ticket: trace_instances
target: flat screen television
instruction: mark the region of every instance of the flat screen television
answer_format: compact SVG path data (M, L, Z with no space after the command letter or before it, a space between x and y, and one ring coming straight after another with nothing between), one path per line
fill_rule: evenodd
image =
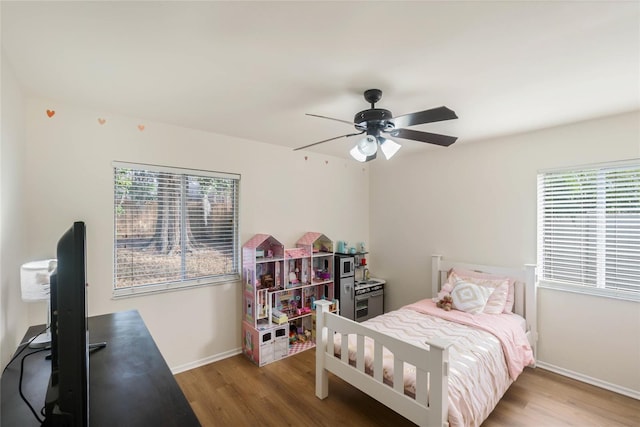
M45 403L45 417L44 426L67 427L85 427L89 425L89 352L87 318L85 222L74 222L73 226L64 233L57 243L57 268L51 278L50 296L51 314L51 373Z

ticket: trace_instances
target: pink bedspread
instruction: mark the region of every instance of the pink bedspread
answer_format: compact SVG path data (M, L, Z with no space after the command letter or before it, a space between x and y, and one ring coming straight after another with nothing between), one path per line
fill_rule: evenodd
M497 337L501 344L511 379L515 380L526 366L534 362L533 353L528 340L518 321L515 316L507 315L483 314L485 313L471 314L456 310L446 311L437 307L434 301L430 299L425 299L403 307L421 313L438 317L453 322L474 327L490 333Z

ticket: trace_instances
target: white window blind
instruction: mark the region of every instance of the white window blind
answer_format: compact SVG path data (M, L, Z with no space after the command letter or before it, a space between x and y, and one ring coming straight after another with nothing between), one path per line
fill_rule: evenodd
M640 161L541 173L538 177L538 272L540 280L590 289L603 289L603 295L609 294L624 298L635 299L640 298Z
M119 296L191 286L238 279L239 263L238 209L239 175L114 162L114 295Z

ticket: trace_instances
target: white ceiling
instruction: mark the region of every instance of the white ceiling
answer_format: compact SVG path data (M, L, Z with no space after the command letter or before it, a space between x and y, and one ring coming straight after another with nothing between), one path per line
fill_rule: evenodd
M399 115L445 105L457 112L459 120L417 126L415 129L458 136L463 143L640 109L640 2L591 1L527 2L472 1L452 2L1 2L2 47L26 94L74 104L101 112L126 115L291 147L296 147L354 131L344 123L304 116L313 113L350 121L356 112L369 108L361 93L368 88L383 89L383 99L376 105ZM308 150L345 157L355 140L334 140ZM397 140L406 147L399 154L439 147L412 141Z

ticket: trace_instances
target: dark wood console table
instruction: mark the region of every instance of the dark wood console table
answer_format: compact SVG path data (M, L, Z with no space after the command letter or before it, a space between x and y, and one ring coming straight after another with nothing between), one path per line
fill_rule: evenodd
M126 311L111 314L89 317L88 322L90 343L106 341L107 347L91 353L89 360L89 412L90 426L128 427L145 426L201 426L137 311ZM9 365L2 375L1 386L1 413L0 424L4 427L40 426L38 422L19 395L18 386L22 356L34 350L27 349ZM37 413L43 407L50 371L50 361L44 359L48 352L44 350L25 359L22 390ZM42 325L29 328L24 341L43 329Z

